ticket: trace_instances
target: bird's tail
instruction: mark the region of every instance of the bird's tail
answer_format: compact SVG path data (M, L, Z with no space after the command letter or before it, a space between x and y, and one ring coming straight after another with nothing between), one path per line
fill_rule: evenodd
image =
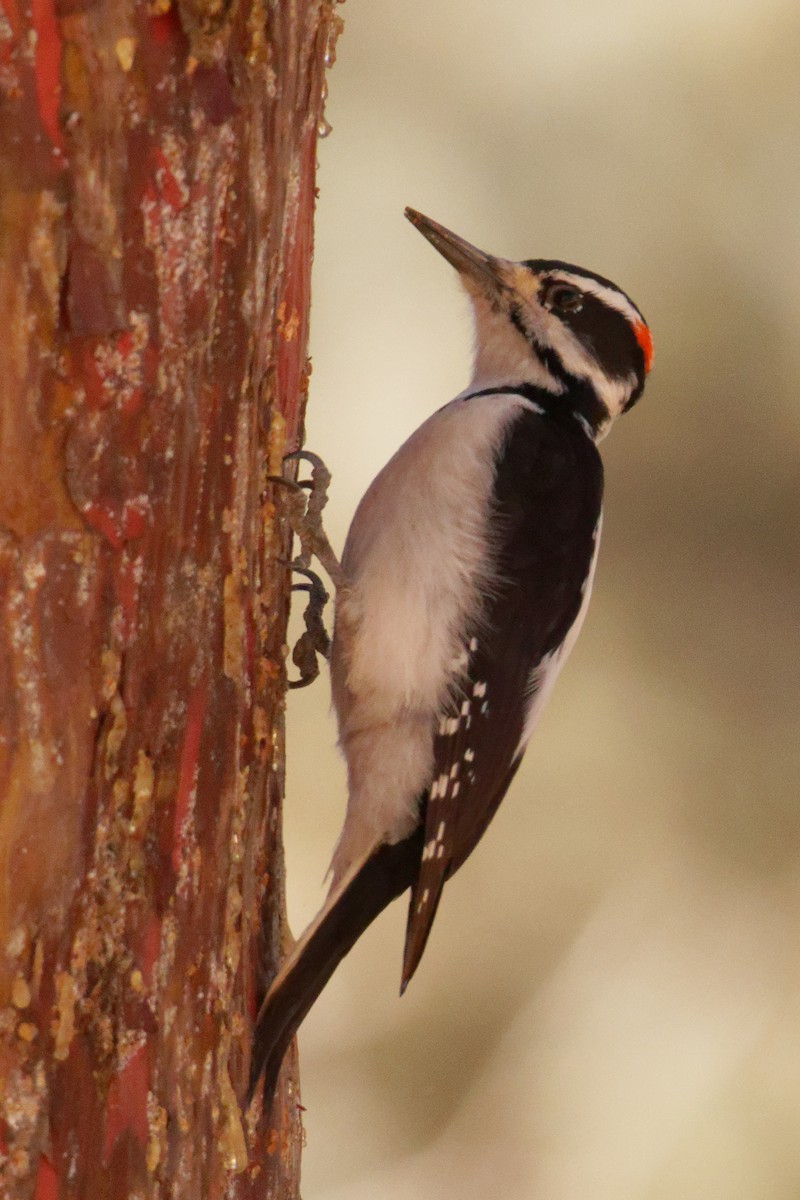
M248 1105L263 1072L265 1107L271 1104L285 1052L300 1025L337 966L369 925L390 902L404 892L412 883L419 865L425 828L419 826L409 837L393 845L384 844L347 874L329 896L322 910L297 942L272 983L261 1007L254 1030L247 1101Z

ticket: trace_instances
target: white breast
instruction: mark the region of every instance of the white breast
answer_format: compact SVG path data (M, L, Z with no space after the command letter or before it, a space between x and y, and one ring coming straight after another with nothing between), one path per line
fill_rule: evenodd
M334 888L357 861L381 841L396 842L411 832L418 818L417 797L431 780L435 718L458 677L456 663L462 661L464 637L492 580L492 557L489 541L490 502L496 457L509 423L520 410L534 405L517 395L494 395L454 401L431 417L406 442L369 487L354 517L342 561L348 583L338 594L331 667L332 687L342 746L348 763L349 793L346 821L332 861Z
M496 395L454 401L432 416L407 441L372 483L356 513L344 552L343 566L350 585L337 612L358 629L348 652L347 686L355 696L370 695L388 717L402 707L435 711L444 701L452 673L452 663L461 650L468 614L477 610L480 590L488 584L492 566L488 540L489 503L496 456L509 422L529 401L518 395Z

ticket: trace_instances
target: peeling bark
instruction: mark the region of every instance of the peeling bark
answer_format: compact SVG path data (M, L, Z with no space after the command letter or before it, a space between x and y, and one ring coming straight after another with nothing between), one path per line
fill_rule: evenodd
M285 935L280 827L283 782L284 637L288 602L287 539L267 477L300 442L308 373L306 356L316 141L323 115L324 75L341 22L330 0L152 0L0 0L0 829L0 1196L40 1200L297 1196L301 1130L293 1063L271 1114L241 1114L251 1023L264 979L275 967Z

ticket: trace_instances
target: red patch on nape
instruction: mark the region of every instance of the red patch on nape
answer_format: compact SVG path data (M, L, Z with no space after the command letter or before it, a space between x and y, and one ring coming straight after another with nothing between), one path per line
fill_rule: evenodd
M644 360L645 373L649 373L653 358L653 346L651 333L647 325L643 322L635 322L632 327L634 334L638 344L643 352Z

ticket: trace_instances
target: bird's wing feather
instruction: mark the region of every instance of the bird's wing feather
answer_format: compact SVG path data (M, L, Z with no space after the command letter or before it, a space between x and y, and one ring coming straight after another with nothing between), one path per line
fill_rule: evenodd
M434 744L434 775L424 803L425 836L420 865L411 893L402 982L404 989L422 956L444 883L471 853L499 805L519 764L530 726L526 719L537 697L559 665L560 651L583 606L584 591L591 568L602 501L602 464L593 442L576 426L563 425L526 410L513 422L497 463L492 519L496 552L497 582L486 602L480 627L465 637L466 669L462 687L441 717Z

